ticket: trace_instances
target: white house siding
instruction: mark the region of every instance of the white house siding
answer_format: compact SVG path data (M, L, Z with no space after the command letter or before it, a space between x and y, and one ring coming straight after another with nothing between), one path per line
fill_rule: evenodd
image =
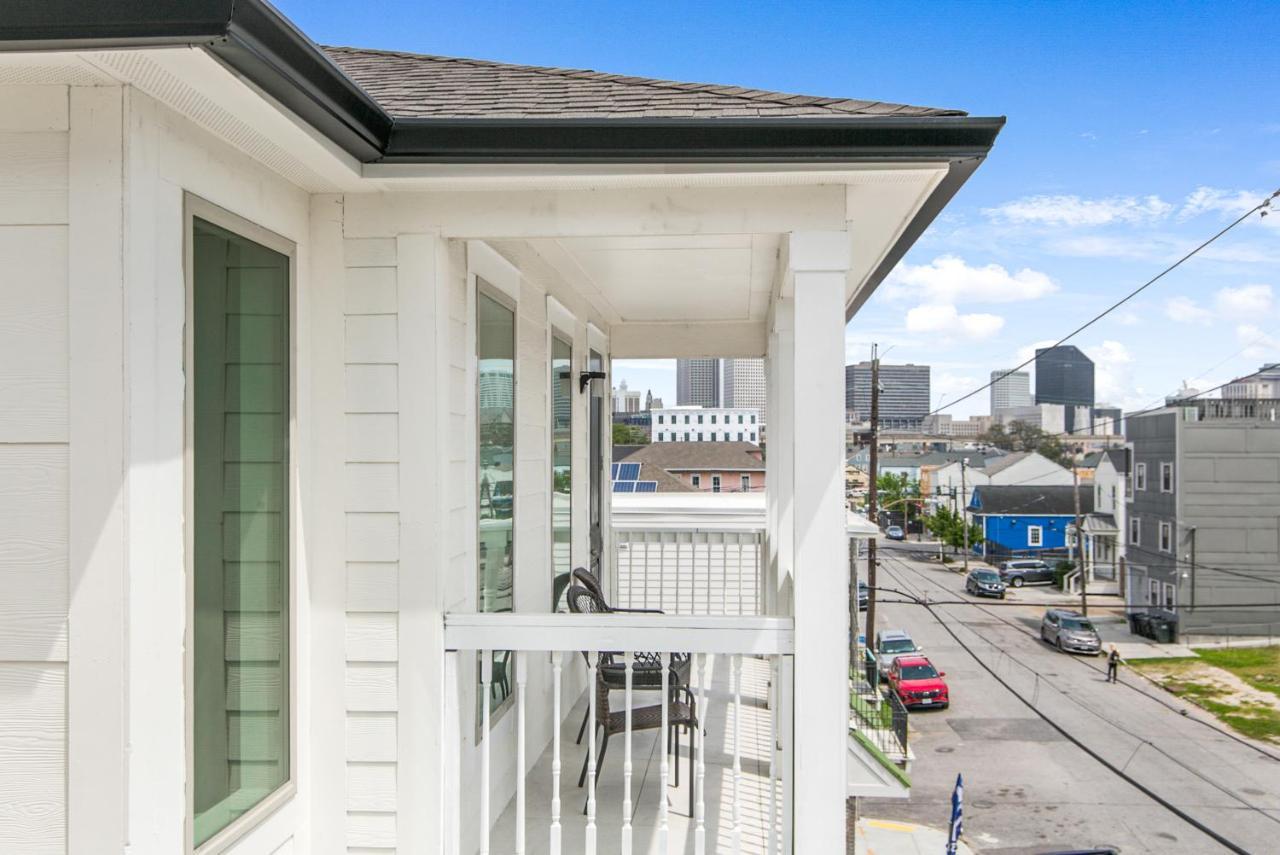
M345 240L344 342L346 452L345 456L346 600L346 841L350 851L388 851L396 846L397 787L398 635L400 532L399 361L396 241L386 239Z
M0 431L0 852L49 853L64 851L66 812L66 704L69 546L68 299L68 88L61 86L0 86L0 270Z

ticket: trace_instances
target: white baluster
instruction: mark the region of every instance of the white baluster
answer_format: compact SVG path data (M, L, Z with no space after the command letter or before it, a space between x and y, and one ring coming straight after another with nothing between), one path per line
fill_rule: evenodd
M625 740L623 774L624 778L623 815L621 838L621 855L631 855L632 848L632 689L634 652L628 651L625 655Z
M778 689L778 672L776 668L778 657L772 655L769 660L770 688L769 698L770 702L769 776L769 801L768 816L765 826L767 837L767 855L775 855L777 848L777 827L778 815L777 811L778 721L780 699Z
M489 820L490 808L490 733L492 665L492 651L481 650L481 695L482 699L481 756L480 831L480 855L488 855L490 842L489 838L490 832Z
M670 654L664 651L660 656L661 682L661 693L660 697L661 713L660 748L659 832L660 852L664 853L668 852L668 796L667 792L669 771L668 756L669 699L669 674Z
M560 792L561 762L560 732L561 728L561 704L562 652L556 652L552 654L553 698L553 718L552 722L553 738L552 783L550 831L549 847L550 855L561 855Z
M697 671L698 693L697 711L699 723L696 729L697 736L696 769L694 784L696 789L695 816L695 855L705 855L705 754L706 732L703 723L707 721L706 692L706 662L707 654L700 652L697 656Z
M525 651L515 651L514 655L516 691L517 762L516 775L516 810L515 851L516 855L525 855L526 772L525 758L526 750L526 719L525 688L527 679L526 656Z
M742 654L732 656L734 699L733 773L733 799L731 844L734 855L738 855L741 851L742 830L741 825L741 796L740 792L741 770L741 758L740 745L742 709L741 702Z
M597 670L599 654L591 651L587 656L588 662L588 693L589 701L588 722L589 734L587 780L588 791L587 804L587 820L585 832L585 855L596 855L596 789L595 782L597 758L596 748L597 730L596 722L597 706Z

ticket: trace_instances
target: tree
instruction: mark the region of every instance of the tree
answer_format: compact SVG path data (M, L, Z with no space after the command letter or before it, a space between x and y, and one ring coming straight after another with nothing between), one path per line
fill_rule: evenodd
M623 423L613 423L612 428L612 441L614 445L646 445L651 441L643 428Z
M942 543L952 547L953 552L964 548L965 543L964 530L964 515L943 505L926 522L929 531ZM970 548L980 545L983 539L981 526L976 523L970 523L968 541Z
M920 495L920 486L918 481L911 480L906 474L896 475L889 473L881 473L877 479L878 507L888 512L896 511L904 514L904 522L919 516L918 499Z
M1068 465L1068 452L1056 435L1047 433L1038 427L1016 419L1007 425L996 423L979 437L980 441L1003 450L1015 452L1035 452L1060 465Z

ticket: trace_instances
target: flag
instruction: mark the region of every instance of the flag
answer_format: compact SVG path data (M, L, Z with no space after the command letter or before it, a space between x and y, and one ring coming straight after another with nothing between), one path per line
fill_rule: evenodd
M956 855L958 843L963 830L962 817L963 785L962 776L958 774L952 797L952 807L948 840L946 854L951 855Z

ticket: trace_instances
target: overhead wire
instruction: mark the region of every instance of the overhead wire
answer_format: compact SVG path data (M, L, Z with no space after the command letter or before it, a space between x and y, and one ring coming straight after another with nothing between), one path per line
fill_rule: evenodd
M1264 212L1270 207L1271 200L1280 195L1279 188L1259 203L1213 235L1196 246L1151 278L1056 341L1051 347L1058 347L1070 340L1137 296L1232 230L1255 213ZM960 403L989 388L1001 380L1025 367L1036 360L1033 354L1021 363L969 392L929 412L925 417L933 416Z

